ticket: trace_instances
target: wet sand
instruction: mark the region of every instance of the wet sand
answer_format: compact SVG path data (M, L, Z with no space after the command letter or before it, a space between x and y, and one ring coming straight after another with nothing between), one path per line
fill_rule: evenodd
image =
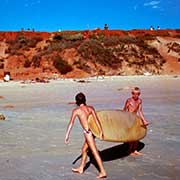
M6 116L6 121L0 121L0 180L76 180L80 179L87 180L96 179L98 172L93 162L92 158L88 159L85 172L81 175L75 174L71 172L71 168L79 165L80 161L78 158L83 141L83 133L78 122L76 122L71 133L69 146L64 144L64 138L71 111L76 105L69 103L74 101L74 95L80 91L85 93L87 97L87 103L93 105L96 110L105 109L122 109L125 99L130 96L130 88L134 86L138 86L142 89L143 108L145 116L151 123L148 128L148 134L141 142L139 147L144 156L127 156L126 151L126 147L120 143L113 143L96 140L98 148L101 154L108 175L107 179L114 180L153 180L178 180L180 176L180 119L180 76L176 77L170 76L151 76L145 77L143 76L135 77L106 77L102 79L91 78L85 83L76 82L72 80L64 80L52 81L46 84L39 83L35 84L21 84L20 82L0 83L0 112Z

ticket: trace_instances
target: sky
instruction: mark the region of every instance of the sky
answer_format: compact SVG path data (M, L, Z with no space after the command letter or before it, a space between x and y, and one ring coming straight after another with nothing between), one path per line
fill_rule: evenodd
M180 29L180 0L0 0L0 31L20 31L23 27L25 31L29 28L38 31L53 32L62 30L84 30L88 29L92 30L96 28L104 29L104 24L108 25L109 29L119 29L123 30L140 29L149 29L151 25L156 29L158 25L162 29Z

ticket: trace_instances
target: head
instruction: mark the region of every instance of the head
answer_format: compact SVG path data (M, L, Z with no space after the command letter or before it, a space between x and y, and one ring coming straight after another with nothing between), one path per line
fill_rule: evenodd
M76 104L79 106L82 104L86 105L86 99L85 95L81 92L79 93L75 96Z
M133 88L131 94L132 92L132 98L136 100L139 98L140 94L141 94L140 89L139 87L135 87Z

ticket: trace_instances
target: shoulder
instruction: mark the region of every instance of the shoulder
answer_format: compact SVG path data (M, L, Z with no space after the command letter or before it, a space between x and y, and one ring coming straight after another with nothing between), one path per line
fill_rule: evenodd
M94 111L94 107L92 106L87 106L88 110L90 111Z
M139 104L142 104L142 99L139 98Z
M132 101L132 100L133 99L129 98L125 101L128 103Z
M87 109L90 114L95 112L95 110L93 106L87 106Z
M75 114L73 115L78 114L79 110L79 108L75 108L74 110L73 108L72 114Z

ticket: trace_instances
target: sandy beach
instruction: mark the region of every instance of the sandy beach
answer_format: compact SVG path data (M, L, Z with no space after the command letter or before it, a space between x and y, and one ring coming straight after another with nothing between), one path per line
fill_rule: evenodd
M77 159L81 153L81 147L84 139L82 130L77 120L71 133L69 146L64 144L64 138L66 129L72 110L75 106L72 102L76 93L83 92L87 95L87 103L94 106L96 110L107 109L122 109L124 102L130 95L130 89L135 86L139 86L142 92L141 97L143 100L143 109L145 116L150 122L147 136L141 140L142 156L125 156L123 144L107 142L96 140L97 146L103 159L105 168L108 174L107 180L178 180L180 176L180 119L180 76L124 76L120 77L115 76L111 77L104 77L104 79L91 78L85 79L85 83L79 82L72 79L54 80L49 83L44 83L24 84L18 81L6 83L0 81L0 113L6 116L6 121L0 121L0 180L80 180L78 179L87 180L96 179L98 172L91 159L87 160L87 168L83 175L75 174L70 169L79 165L81 159Z

